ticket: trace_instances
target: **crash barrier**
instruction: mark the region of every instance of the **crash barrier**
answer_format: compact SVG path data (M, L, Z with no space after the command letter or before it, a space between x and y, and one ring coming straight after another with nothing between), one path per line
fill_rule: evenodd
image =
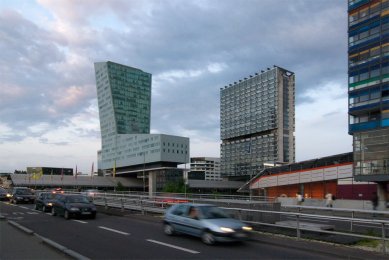
M359 210L332 208L301 206L283 206L281 209L281 204L277 202L246 200L198 198L178 196L150 196L143 193L138 194L110 193L95 193L90 198L94 204L103 207L120 209L121 211L130 210L140 211L144 214L150 213L163 214L167 208L174 204L179 203L188 202L200 204L211 204L216 205L224 209L236 218L253 225L291 229L296 230L296 237L300 240L302 231L307 231L354 237L364 239L380 240L382 244L382 253L387 254L386 244L389 240L385 232L389 227L389 212L385 211ZM349 223L349 230L330 230L336 227L319 228L314 225L309 225L308 219L343 222ZM357 233L353 228L357 223L362 224L369 224L380 230L380 236ZM284 221L280 221L285 218L293 219L286 226ZM79 194L79 192L66 191L69 193ZM380 215L380 219L376 218Z

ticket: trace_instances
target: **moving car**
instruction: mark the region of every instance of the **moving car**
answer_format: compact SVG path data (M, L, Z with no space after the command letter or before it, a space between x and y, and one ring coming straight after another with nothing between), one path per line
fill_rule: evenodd
M213 205L203 204L183 203L181 204L175 204L166 211L164 218L164 233L167 235L172 235L176 233L182 233L198 237L206 244L211 245L217 242L230 242L247 240L250 236L253 227L251 227L238 220L233 218L221 209Z
M52 206L51 214L54 216L59 215L64 216L65 219L84 217L88 217L94 219L97 213L95 205L89 201L87 197L81 195L67 194L57 194Z
M7 189L0 187L0 200L9 200L11 196L11 195L8 191Z
M51 212L51 209L54 202L56 198L56 193L50 192L40 192L36 198L35 203L35 209L37 210L41 210L44 212Z
M20 203L34 203L35 199L35 195L32 189L25 187L14 187L11 194L10 198L10 202L15 204Z
M80 193L85 196L90 200L93 200L96 194L99 193L99 190L95 189L86 189L88 190L84 190L84 191Z

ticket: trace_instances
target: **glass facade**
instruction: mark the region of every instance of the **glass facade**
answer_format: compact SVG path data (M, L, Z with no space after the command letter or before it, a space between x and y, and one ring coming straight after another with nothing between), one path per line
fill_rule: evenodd
M119 168L134 167L141 165L165 162L170 163L185 163L189 161L189 138L184 137L160 134L149 134L150 130L151 94L151 74L142 71L138 69L108 61L95 63L95 72L102 143L102 149L98 153L98 168L102 170L112 171L114 167Z
M150 131L151 92L151 74L142 71L138 69L111 62L95 63L96 82L98 93L98 100L100 115L101 130L103 135L108 135L113 133L118 134L148 134Z
M295 124L294 113L294 100L295 80L294 73L275 66L274 67L250 77L225 87L221 89L221 137L222 141L221 148L221 173L223 177L236 176L246 176L253 175L263 168L263 163L276 162L294 162L295 158L294 135Z
M356 179L372 181L378 180L389 179L389 174L387 167L389 159L389 41L389 0L348 0L348 25L349 83L348 91L349 97L349 132L353 137L354 163L354 174ZM388 177L382 177L386 174Z

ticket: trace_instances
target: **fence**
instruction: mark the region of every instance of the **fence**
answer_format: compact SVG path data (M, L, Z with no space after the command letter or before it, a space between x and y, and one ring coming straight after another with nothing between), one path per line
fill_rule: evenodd
M355 237L366 239L380 240L382 244L382 253L386 254L386 243L389 239L386 234L386 230L389 226L389 221L385 219L389 218L389 212L383 211L360 210L318 207L302 206L286 206L282 208L279 202L269 202L266 198L260 201L250 200L240 200L230 197L214 198L213 195L205 197L185 196L175 194L168 196L156 196L150 197L141 193L140 194L128 193L95 193L91 198L95 204L107 208L117 208L123 211L128 210L135 210L143 213L150 212L159 214L163 214L168 206L173 204L185 202L213 204L223 208L238 219L251 224L281 228L296 229L296 238L301 239L301 231L307 231ZM302 218L331 221L346 222L350 224L350 229L341 231L316 229L303 225ZM353 227L357 223L370 224L381 230L380 236L367 235L355 232ZM277 224L283 217L291 217L295 220L295 224L288 226ZM363 218L363 216L368 217L374 215L381 215L382 219L375 219Z

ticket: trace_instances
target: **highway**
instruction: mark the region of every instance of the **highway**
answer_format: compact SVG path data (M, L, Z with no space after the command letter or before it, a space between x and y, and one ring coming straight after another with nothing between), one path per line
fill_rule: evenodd
M347 259L383 259L383 255L349 248L337 247L320 243L261 235L255 235L253 240L244 243L224 244L219 244L215 246L208 246L202 243L199 239L181 235L169 237L162 233L161 217L146 216L133 214L122 216L114 216L103 214L98 214L96 219L92 220L88 219L69 220L34 210L32 204L23 204L13 205L7 202L0 202L0 213L8 219L14 221L38 234L64 246L90 259Z

